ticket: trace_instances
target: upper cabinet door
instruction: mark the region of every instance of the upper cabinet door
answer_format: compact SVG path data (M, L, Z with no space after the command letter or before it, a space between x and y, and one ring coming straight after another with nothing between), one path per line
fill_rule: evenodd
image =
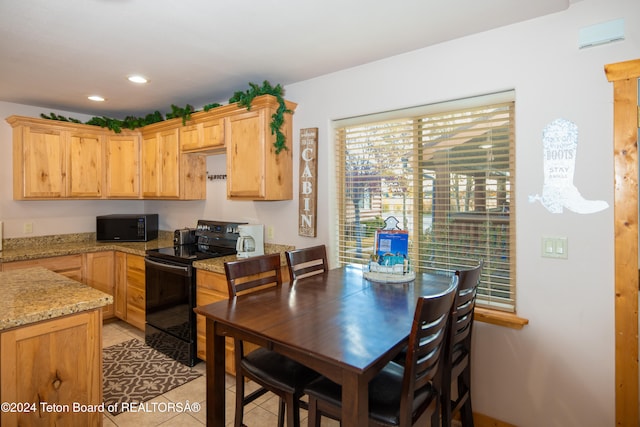
M265 197L265 163L264 159L265 143L265 110L252 110L251 111L235 115L229 118L226 129L227 133L227 183L228 197L232 197L255 199L261 199Z
M143 160L142 173L142 178L143 198L177 199L180 197L180 167L179 130L176 128L162 131L147 133L143 134L142 145L142 156Z
M66 196L65 187L66 183L65 166L65 134L63 130L22 126L22 132L18 131L19 137L14 134L14 199L42 198L61 198Z
M156 133L144 134L142 137L142 145L141 149L142 163L141 175L142 187L142 197L156 197L159 191L159 175L158 171L159 155L159 141Z
M160 184L158 196L162 198L180 198L180 166L179 129L174 129L159 133L159 156Z
M69 137L68 146L68 154L69 166L67 174L67 181L68 187L67 196L75 198L100 198L102 195L102 186L104 179L104 136L97 134L86 134L71 132Z
M225 142L227 149L227 197L231 199L252 200L289 200L293 198L292 156L293 148L291 113L285 114L281 130L285 136L287 149L276 154L274 144L276 137L271 131L271 120L279 106L275 97L269 96L261 96L254 99L249 111L243 108L238 108L226 119L225 128ZM287 108L292 111L296 108L296 104L287 103Z
M140 179L139 175L140 165L140 139L139 135L133 133L128 135L116 134L108 136L106 152L107 152L107 165L106 196L110 198L126 198L131 199L140 197Z
M180 127L180 148L182 152L189 153L202 153L215 154L220 152L224 152L225 141L224 132L224 117L209 117L213 114L200 112L193 115L194 119L187 125Z
M202 123L203 134L202 143L202 148L207 149L212 149L223 148L225 143L224 132L224 118L219 118L208 121Z

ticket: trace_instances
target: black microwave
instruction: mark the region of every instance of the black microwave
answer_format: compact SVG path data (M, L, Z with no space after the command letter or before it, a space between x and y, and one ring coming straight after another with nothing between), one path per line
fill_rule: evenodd
M158 214L113 214L111 215L96 216L96 241L103 241L144 242L158 238Z

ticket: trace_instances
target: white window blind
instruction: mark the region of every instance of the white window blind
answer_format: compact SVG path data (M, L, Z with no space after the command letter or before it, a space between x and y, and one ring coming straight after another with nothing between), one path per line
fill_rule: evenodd
M367 263L374 249L374 234L388 216L395 216L399 221L398 227L410 231L410 262L415 270L450 273L457 269L474 266L481 259L485 261L477 301L478 305L515 312L515 207L511 196L514 192L514 113L513 92L498 96L482 97L462 102L450 103L337 122L338 219L337 224L340 263Z

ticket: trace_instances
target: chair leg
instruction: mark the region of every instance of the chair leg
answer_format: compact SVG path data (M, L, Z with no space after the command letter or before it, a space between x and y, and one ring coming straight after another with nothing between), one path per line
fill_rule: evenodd
M465 395L465 400L460 409L461 422L463 427L474 427L473 415L472 408L470 384L471 379L470 376L470 368L469 366L463 371L459 377L458 386L459 389L462 390Z
M463 427L474 427L474 423L472 410L471 401L469 398L465 403L461 409L460 413L461 417L461 422Z
M300 425L299 414L299 410L298 406L295 402L294 395L287 395L285 400L281 398L280 400L282 406L286 406L287 427L299 427Z
M451 391L451 385L445 382L442 388L442 392L440 401L441 423L442 427L450 427L452 422L452 414Z
M435 405L435 409L431 417L431 427L438 427L443 426L445 425L440 423L442 423L441 411L441 407L440 402L436 399Z
M278 417L278 427L284 427L285 409L285 402L280 396L279 400Z
M309 396L308 407L308 427L320 427L320 415L318 411L318 403L317 399L313 398L314 397Z
M237 369L236 376L236 399L235 416L234 427L242 427L243 425L244 398L244 378L239 369Z
M300 412L299 397L298 397L293 396L293 401L291 407L291 411L293 414L295 426L300 427Z

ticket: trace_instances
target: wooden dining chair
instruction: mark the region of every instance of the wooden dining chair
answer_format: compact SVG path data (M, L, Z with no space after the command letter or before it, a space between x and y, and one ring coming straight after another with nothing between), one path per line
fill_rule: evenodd
M242 426L244 406L269 391L280 397L279 407L278 426L283 427L286 411L287 427L296 427L300 425L299 409L304 387L311 381L319 376L316 372L282 355L264 348L258 348L245 355L242 339L234 338L234 343L236 374L236 386L235 427ZM224 263L230 299L236 297L238 292L278 286L282 285L280 258L280 254L270 254ZM244 394L245 377L262 386L260 388L246 396Z
M292 281L298 278L306 277L328 271L328 265L325 245L316 246L289 251L286 252L286 257L289 270L290 280Z
M455 271L459 278L458 293L452 323L452 347L451 356L448 360L448 365L444 372L443 383L442 408L442 425L446 427L450 426L454 415L459 412L463 427L474 427L471 399L471 347L474 313L477 290L480 280L484 261L480 260L479 264L475 267L468 269ZM457 384L457 391L453 393L452 381Z
M450 287L440 295L420 297L417 302L406 354L405 367L393 361L389 362L369 383L369 415L370 425L394 426L409 427L417 424L428 425L426 420L430 418L430 426L440 426L440 404L443 368L445 360L449 355L451 339L451 318L457 287L458 277L453 275ZM327 416L340 420L342 387L323 376L312 382L304 389L309 398L309 427L319 427L321 416Z

